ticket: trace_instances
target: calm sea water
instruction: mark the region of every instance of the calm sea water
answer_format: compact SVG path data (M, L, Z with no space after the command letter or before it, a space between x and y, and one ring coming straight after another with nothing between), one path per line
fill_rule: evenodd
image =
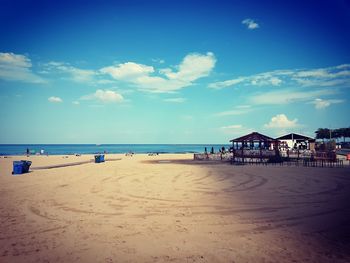
M216 153L223 146L226 148L231 145L214 145L210 144L206 145L202 144L103 144L99 145L93 144L0 144L0 155L21 155L26 154L26 150L29 149L32 154L38 153L43 149L45 154L55 155L72 154L91 154L107 152L108 153L125 153L129 152L140 153L156 153L154 152L163 153L197 153L204 152L204 148L207 147L208 152L213 146Z

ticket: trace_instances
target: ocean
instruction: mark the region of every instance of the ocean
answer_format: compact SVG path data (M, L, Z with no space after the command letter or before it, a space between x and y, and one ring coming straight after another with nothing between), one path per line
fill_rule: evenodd
M129 152L140 153L199 153L204 152L205 146L209 152L213 146L216 153L222 147L228 148L231 146L227 144L218 145L220 144L207 144L209 145L201 144L103 144L99 145L93 144L0 144L0 155L25 155L28 148L31 154L36 154L43 150L44 154L55 155L83 154L110 153L125 153Z

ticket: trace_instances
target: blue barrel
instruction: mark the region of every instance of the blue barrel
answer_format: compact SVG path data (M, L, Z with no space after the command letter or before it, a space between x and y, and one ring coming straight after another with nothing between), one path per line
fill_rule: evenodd
M104 155L98 154L100 155L95 155L95 163L100 163L106 161L104 159Z
M29 172L29 168L32 162L30 161L23 160L19 161L13 161L13 170L12 174L20 174L27 173Z
M29 171L29 167L31 166L32 162L30 161L22 160L23 164L23 173L28 173Z
M22 174L23 172L23 162L21 161L13 161L13 170L12 174Z

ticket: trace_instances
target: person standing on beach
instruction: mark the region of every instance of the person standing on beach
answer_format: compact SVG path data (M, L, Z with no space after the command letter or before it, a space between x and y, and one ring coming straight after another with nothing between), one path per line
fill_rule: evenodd
M30 151L29 153L29 148L28 149L27 147L26 152L28 158Z

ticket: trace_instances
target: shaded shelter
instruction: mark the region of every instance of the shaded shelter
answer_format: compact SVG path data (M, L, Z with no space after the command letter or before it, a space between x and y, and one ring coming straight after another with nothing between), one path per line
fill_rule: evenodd
M245 158L258 158L262 161L263 158L269 158L279 155L278 150L278 140L275 139L257 132L253 132L229 141L232 142L233 153L233 157L232 159L234 162L236 157L242 158L243 163Z
M315 139L312 138L307 136L294 133L290 133L283 136L281 136L275 139L280 140L282 148L287 149L299 149L304 148L302 149L314 151L315 149Z

